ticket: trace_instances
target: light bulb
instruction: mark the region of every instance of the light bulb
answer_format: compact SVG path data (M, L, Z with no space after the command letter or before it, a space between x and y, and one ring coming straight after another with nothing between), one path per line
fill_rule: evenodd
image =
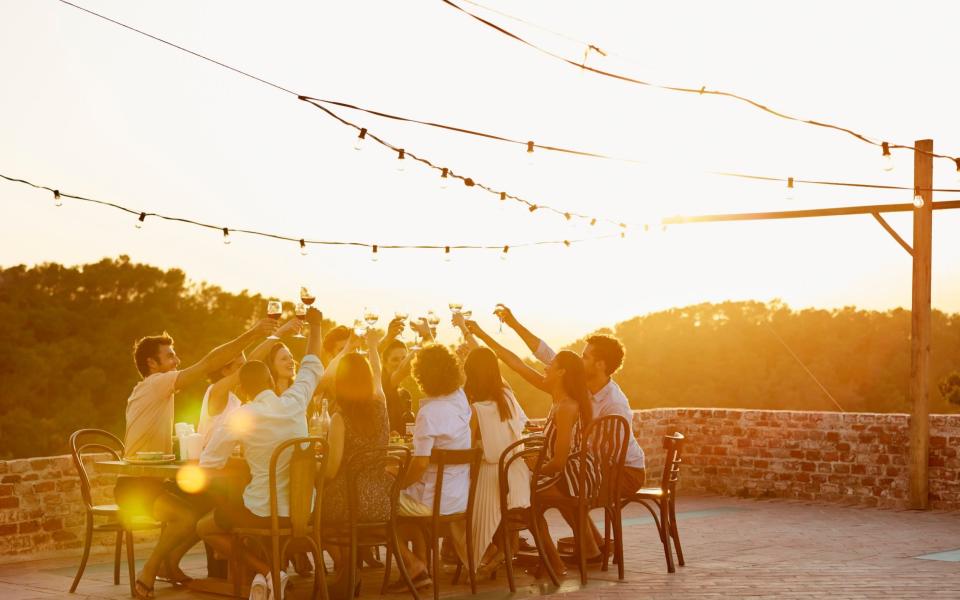
M888 142L882 142L882 156L881 163L883 171L889 172L893 170L894 165Z
M793 177L789 177L787 181L787 189L784 197L788 200L793 200L795 197L795 183Z
M923 207L925 202L922 196L918 190L914 196L913 201L913 205L918 209Z
M303 257L308 255L308 250L304 239L300 239L299 242L300 249L300 253Z
M500 255L500 259L501 261L505 261L506 260L508 255L509 247L508 245L505 245Z
M362 127L358 136L355 140L353 146L356 151L359 151L363 149L365 137L366 137L367 129Z
M222 229L223 233L223 243L228 246L231 242L231 240L229 230L226 226Z
M444 262L448 262L447 263L451 262L451 258L450 247L446 245L444 253Z
M136 229L141 229L145 220L146 216L146 214L147 213L141 212L135 224Z
M379 261L378 249L378 245L373 245L372 247L371 262L375 263Z
M956 165L956 174L959 181L960 179L960 158L956 158L955 160L954 158Z
M532 166L534 163L534 141L527 141L527 162L528 166Z
M54 196L55 204L56 207L61 207L62 205L62 200L60 192L58 190L54 190L53 192Z
M442 170L441 174L440 189L447 189L449 185L449 179L450 181L449 173L449 169L445 167Z
M398 149L398 161L396 169L399 172L403 172L405 169L405 149Z

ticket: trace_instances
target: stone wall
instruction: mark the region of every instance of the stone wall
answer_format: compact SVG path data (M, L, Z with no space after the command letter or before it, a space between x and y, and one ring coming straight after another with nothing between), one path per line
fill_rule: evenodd
M687 439L681 470L681 490L688 493L710 493L748 497L772 497L847 503L893 508L905 508L908 491L908 414L843 413L712 409L654 409L634 412L634 430L648 458L648 483L659 482L663 461L662 436L679 430ZM960 510L960 415L931 415L930 420L930 443L929 474L931 507L937 509Z

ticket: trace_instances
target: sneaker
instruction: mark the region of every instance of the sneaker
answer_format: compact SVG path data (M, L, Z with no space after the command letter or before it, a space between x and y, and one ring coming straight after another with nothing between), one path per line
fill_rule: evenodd
M269 600L270 590L266 578L261 574L259 573L255 575L250 587L250 591L249 600Z
M279 594L277 594L276 589L273 584L272 577L267 581L268 588L271 596L270 600L283 600L285 596L285 590L289 581L289 577L285 571L281 569L280 573Z

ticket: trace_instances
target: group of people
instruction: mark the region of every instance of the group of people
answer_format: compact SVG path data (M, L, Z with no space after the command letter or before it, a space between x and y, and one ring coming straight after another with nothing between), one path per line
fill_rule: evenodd
M460 313L454 313L453 324L463 332L465 358L433 340L433 331L424 320L409 323L426 344L411 352L401 339L406 322L395 318L384 337L371 328L362 340L346 327L336 327L322 336L322 315L314 308L284 324L266 318L239 337L212 350L196 364L182 370L169 335L145 337L137 342L133 356L142 378L127 402L125 448L128 457L140 451L165 452L172 451L174 392L208 377L210 383L202 402L197 431L204 437L200 466L217 469L226 465L239 443L251 475L240 501L231 502L212 492L187 494L173 482L127 477L118 478L115 497L123 513L147 515L165 524L156 546L137 577L134 590L139 599L151 598L156 579L182 584L190 580L177 565L186 552L201 539L222 557L232 553L231 532L236 527L270 527L269 461L274 450L283 441L308 436L308 417L325 398L333 408L327 436L328 452L321 511L323 524L345 523L349 515L346 466L359 453L388 446L391 432L402 433L413 419L412 457L403 477L397 511L399 516L430 516L433 512L437 466L430 461L432 450L482 448L482 461L477 477L472 527L473 555L478 558L477 574L490 576L519 543L516 535L508 548L502 548L495 533L500 523L498 463L505 448L522 439L527 417L500 371L501 362L554 400L544 429L545 443L539 473L550 481L531 487L531 465L515 460L509 472L509 508L529 507L532 488L543 511L556 506L573 528L587 539L588 560L599 556L601 537L591 520L581 524L561 500L580 495L578 471L586 469L585 486L598 486L601 476L599 464L584 444L583 433L595 418L618 414L633 422L628 400L611 376L623 365L624 347L613 336L590 336L581 355L568 351L556 352L521 324L507 307L500 307L498 314L545 366L541 371L529 365ZM362 521L387 520L396 472L361 472L354 514ZM416 526L401 526L398 553L416 588L431 586L424 535ZM465 511L471 483L469 464L445 466L439 507L442 515ZM274 583L266 558L245 550L242 558L253 573L250 598L282 600L287 580L286 568ZM630 436L625 470L621 477L622 494L630 494L644 484L644 455L634 437ZM556 573L566 572L542 513L537 522L544 553ZM289 456L277 468L278 517L289 517ZM304 324L309 325L305 352L299 363L280 337L299 333ZM446 544L466 566L465 528L452 526ZM333 588L346 585L344 557L336 546L323 548L334 562ZM423 394L413 418L409 393L400 385L411 375ZM299 572L313 568L306 556L290 556ZM337 589L336 597L351 597L349 590ZM406 584L400 579L392 587L405 592ZM267 335L249 354L243 350Z

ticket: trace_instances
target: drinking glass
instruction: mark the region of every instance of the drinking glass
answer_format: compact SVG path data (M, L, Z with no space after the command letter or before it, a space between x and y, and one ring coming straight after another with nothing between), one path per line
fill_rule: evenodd
M379 318L379 313L374 309L365 308L364 311L363 317L369 327L373 327L378 322Z
M305 302L298 302L295 306L295 314L298 319L301 323L301 331L292 337L300 339L305 339L305 337L302 333L302 329L305 324L305 318L308 308Z
M431 310L429 310L426 318L431 330L431 334L436 340L437 332L437 327L440 322L440 318Z
M276 300L268 301L266 314L269 319L279 320L283 312L282 303ZM272 334L266 339L279 340L280 338L274 334Z
M361 355L366 355L367 353L362 346L362 341L366 334L368 328L364 320L356 319L353 325L353 331L356 336L361 340L361 346L358 347L357 353Z
M503 304L498 303L494 309L494 313L499 319L499 333L502 333L503 329L504 318L503 316L505 312L506 308Z
M316 298L315 294L306 286L300 286L300 298L303 303L309 307L315 302Z

